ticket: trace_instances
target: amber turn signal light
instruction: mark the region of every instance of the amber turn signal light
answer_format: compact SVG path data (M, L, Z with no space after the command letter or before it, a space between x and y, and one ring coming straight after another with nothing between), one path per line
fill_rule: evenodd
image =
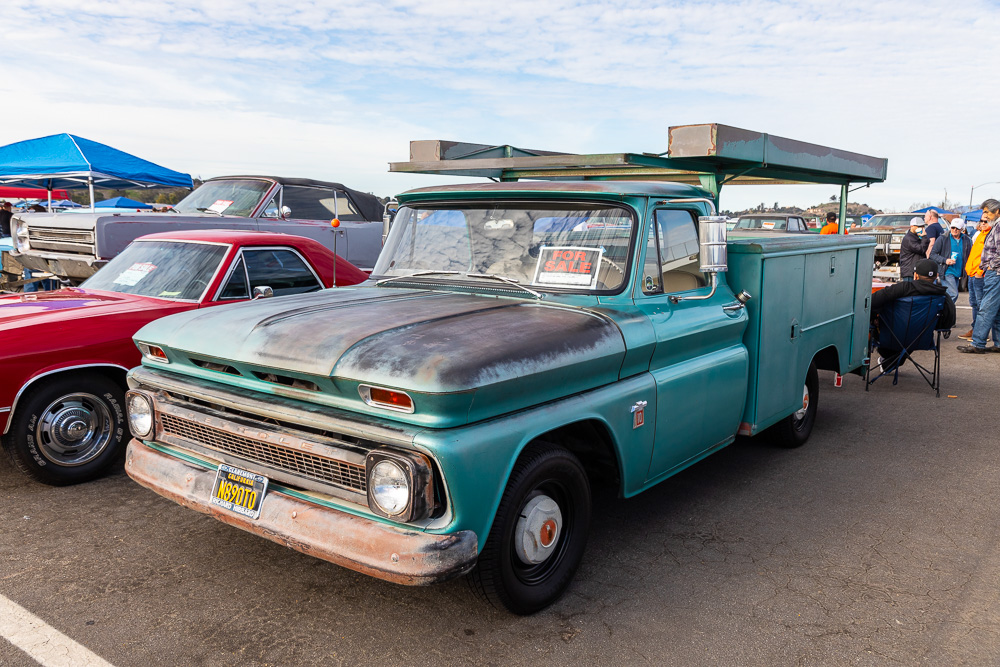
M375 387L367 385L362 385L358 387L362 398L368 405L403 412L412 413L414 410L413 402L409 395L403 392L385 388Z

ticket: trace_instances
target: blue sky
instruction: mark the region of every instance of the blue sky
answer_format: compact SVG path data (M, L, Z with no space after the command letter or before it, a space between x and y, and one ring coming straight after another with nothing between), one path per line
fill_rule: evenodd
M387 162L406 160L411 139L445 139L573 152L665 152L669 125L718 122L890 159L888 181L851 197L889 211L944 198L968 204L971 186L1000 180L994 145L1000 137L1000 6L995 2L738 2L575 2L570 0L483 2L445 0L250 2L243 0L42 0L5 0L0 6L0 95L3 99L0 144L69 131L200 177L237 173L266 173L334 180L384 196L445 179L387 173ZM807 205L828 198L836 188L816 186L730 187L723 190L723 208L741 208L762 202ZM974 199L1000 195L1000 183L977 188Z

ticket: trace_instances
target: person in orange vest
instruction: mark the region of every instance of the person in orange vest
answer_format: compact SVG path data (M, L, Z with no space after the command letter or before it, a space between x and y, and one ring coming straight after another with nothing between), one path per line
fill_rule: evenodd
M982 298L984 277L985 273L980 266L984 242L991 229L991 225L985 218L981 218L977 225L977 233L974 238L972 248L966 266L968 277L968 284L969 302L972 309L972 322L974 327L978 314L978 303ZM1000 315L998 315L990 333L992 340L996 341L1000 332ZM966 333L957 337L966 340L972 341L973 328Z
M831 211L826 214L827 223L821 229L821 234L837 234L839 230L837 222L837 214Z

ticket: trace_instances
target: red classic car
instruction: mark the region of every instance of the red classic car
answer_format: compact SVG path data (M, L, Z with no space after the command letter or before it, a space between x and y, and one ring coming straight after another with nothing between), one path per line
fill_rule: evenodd
M160 317L192 309L235 302L268 295L278 296L322 289L334 284L334 254L314 240L278 233L208 230L153 234L138 239L78 288L0 297L0 431L4 448L20 471L41 482L58 485L87 481L103 473L124 452L128 429L125 423L126 370L140 363L140 354L131 338L145 324ZM336 256L336 284L355 285L367 278L365 272Z

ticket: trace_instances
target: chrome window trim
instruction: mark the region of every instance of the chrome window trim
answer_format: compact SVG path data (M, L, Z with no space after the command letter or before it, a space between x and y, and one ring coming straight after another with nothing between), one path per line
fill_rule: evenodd
M231 265L229 270L217 289L212 301L221 302L234 302L240 300L249 300L251 296L235 298L220 298L240 259L244 259L243 265L248 291L252 294L247 264L243 256L245 251L268 250L288 250L297 256L307 268L319 286L319 290L328 289L321 278L306 257L294 246L272 245L274 246L242 246Z
M7 434L13 420L12 418L20 398L27 388L39 380L47 376L63 372L84 368L116 368L127 372L129 369L121 365L110 363L104 363L100 364L86 364L63 367L45 372L31 378L20 388L15 397L11 407L1 410L0 412L5 411L10 412L11 416L8 421L2 433Z

